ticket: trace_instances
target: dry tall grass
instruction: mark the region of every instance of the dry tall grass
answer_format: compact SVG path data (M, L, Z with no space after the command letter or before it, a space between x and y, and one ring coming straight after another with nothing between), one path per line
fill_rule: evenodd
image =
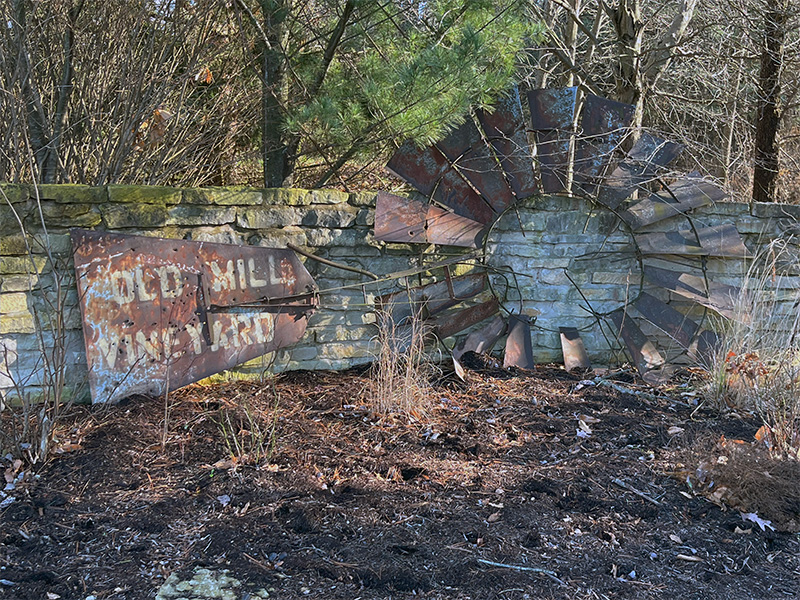
M382 416L395 415L418 421L424 420L429 413L432 401L431 380L437 368L425 348L426 339L430 333L430 328L421 317L421 310L416 311L399 323L395 319L391 305L376 309L378 333L375 339L377 346L376 358L370 373L370 381L365 391L364 403L374 412Z
M754 259L734 308L734 318L727 323L723 340L717 351L713 369L712 396L718 401L724 401L731 407L755 410L763 418L767 440L776 454L800 458L800 248L795 240L776 240Z

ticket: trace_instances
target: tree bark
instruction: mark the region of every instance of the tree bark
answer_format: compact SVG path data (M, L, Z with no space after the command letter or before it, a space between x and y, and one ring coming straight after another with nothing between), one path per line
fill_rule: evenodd
M781 117L780 99L781 79L788 12L788 0L766 0L767 9L764 18L764 44L761 55L759 78L759 95L756 119L755 148L755 161L753 183L753 200L757 202L773 202L776 198L776 190L779 168L779 148L778 133Z
M285 21L291 7L291 0L260 0L263 22L263 31L265 39L261 40L262 86L262 153L264 186L268 188L284 186L291 174L284 134L285 116L282 100L285 86L285 63L281 49L285 36Z

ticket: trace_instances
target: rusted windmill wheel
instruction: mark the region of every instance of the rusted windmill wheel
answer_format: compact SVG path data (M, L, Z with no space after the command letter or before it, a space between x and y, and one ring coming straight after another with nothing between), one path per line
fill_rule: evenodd
M528 93L529 117L527 124L518 90L513 90L490 111L479 111L444 139L425 149L404 143L386 166L425 197L413 200L381 192L378 196L375 223L375 239L390 242L448 245L479 250L485 263L491 265L491 233L497 222L521 201L533 196L566 195L583 198L615 217L630 237L629 254L635 258L640 283L618 308L598 316L624 345L636 368L645 379L655 383L663 377L668 361L640 325L645 321L696 361L712 352L717 335L661 299L676 295L724 316L730 316L736 289L710 280L705 261L709 258L742 258L749 255L734 225L707 227L695 225L689 211L723 199L725 192L694 174L679 176L666 185L662 178L683 147L643 132L626 153L621 148L631 133L633 106L588 94L583 96L574 88L534 90ZM452 278L447 272L445 285L406 290L408 301L441 297L434 319L459 324L444 331L450 335L475 324L478 318L492 320L457 346L461 351L490 343L507 331L498 325L497 314L504 308L508 314L506 365L532 367L529 324L526 318L496 302L483 302L468 319L465 312L448 317L446 312L456 301L477 295L482 290L476 279ZM586 355L576 328L566 323L560 334L566 365L586 367Z

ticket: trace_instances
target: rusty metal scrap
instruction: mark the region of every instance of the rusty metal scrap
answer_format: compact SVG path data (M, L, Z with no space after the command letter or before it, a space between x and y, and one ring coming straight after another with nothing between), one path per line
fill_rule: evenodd
M506 321L502 317L498 315L481 328L472 332L456 345L453 351L453 355L454 359L459 360L462 355L469 351L480 353L486 353L491 349L500 337L505 334L507 327Z
M570 144L574 134L574 124L577 96L577 87L560 89L538 89L527 92L531 116L531 124L536 136L536 154L540 169L542 190L546 193L555 193L563 191L566 187L568 179L570 156Z
M479 247L486 229L484 225L427 203L382 192L378 192L376 204L374 232L376 239L389 242L412 243L427 243L475 248Z
M620 308L608 315L616 329L616 333L623 341L637 370L643 375L650 371L661 367L665 364L665 360L655 346L644 334L624 309Z
M568 372L574 369L579 369L583 370L591 368L591 364L583 342L577 329L573 327L560 327L560 337L565 368Z
M499 303L495 297L487 301L461 310L442 313L430 319L429 322L437 336L441 339L447 338L460 332L498 313L499 311Z
M516 200L505 180L501 171L497 160L492 154L489 147L481 136L480 132L472 120L468 120L436 145L461 175L471 183L480 193L496 214L500 214Z
M634 106L588 94L585 99L581 113L581 135L577 137L574 162L575 184L585 193L593 196L608 166L612 161L622 142L629 132L629 128L634 116Z
M735 287L710 281L699 275L644 264L644 276L653 283L711 309L728 318L734 318L734 306L735 300L740 291Z
M521 315L510 315L508 321L508 333L504 355L504 360L503 364L504 368L515 367L530 369L534 368L535 362L532 347L530 321L528 317Z
M89 381L94 402L115 401L133 394L162 394L296 342L304 335L307 318L316 306L315 283L295 254L289 250L172 240L73 229L71 236L89 371Z
M490 111L476 110L476 115L487 138L493 148L511 188L518 199L526 198L538 192L539 188L533 167L533 155L527 137L521 102L518 88L514 87L506 96L502 97Z
M487 285L487 275L483 273L471 273L466 275L451 278L421 286L413 287L380 296L375 300L376 307L380 310L390 313L392 321L397 324L403 324L406 320L415 316L425 318L434 315L473 297L484 291Z
M750 256L735 226L730 223L717 226L667 232L660 232L637 234L635 238L640 250L644 254L670 254L694 256L707 256L727 258L746 258Z

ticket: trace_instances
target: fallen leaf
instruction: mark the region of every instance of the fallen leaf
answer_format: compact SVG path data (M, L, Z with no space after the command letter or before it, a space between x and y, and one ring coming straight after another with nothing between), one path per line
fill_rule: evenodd
M668 435L672 436L681 434L685 431L684 428L677 426L671 426L667 431Z
M744 529L743 529L738 526L736 526L734 530L735 535L736 534L748 534L752 533L752 528Z
M493 523L499 521L501 518L501 513L502 512L498 511L493 513L487 518L488 523Z
M774 531L771 521L764 519L760 518L756 513L741 513L742 519L746 521L750 521L757 524L763 532L768 528Z
M677 544L682 545L683 541L678 535L674 534L669 534L669 539Z
M583 414L584 415L580 415L579 420L588 424L592 424L599 423L600 419L587 415Z

